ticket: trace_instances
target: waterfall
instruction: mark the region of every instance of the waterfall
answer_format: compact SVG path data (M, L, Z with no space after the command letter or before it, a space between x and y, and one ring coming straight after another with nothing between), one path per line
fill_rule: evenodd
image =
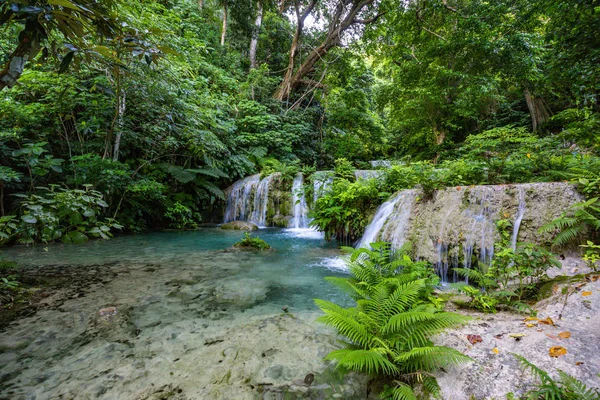
M293 182L292 188L293 208L293 216L289 223L289 227L297 229L301 228L302 229L308 228L309 221L308 216L308 209L304 193L303 186L303 173L298 173Z
M246 221L251 214L253 206L252 197L260 181L260 175L256 174L245 178L234 183L231 187L229 191L225 213L224 222L229 222L237 220Z
M367 248L370 244L379 240L384 240L390 242L395 249L401 248L405 241L405 235L413 206L416 198L416 190L405 190L400 192L384 203L378 208L372 221L367 227L357 247L363 247Z
M255 193L254 198L252 215L250 221L257 225L262 227L266 226L266 217L269 200L269 188L274 175L270 175L261 180Z
M472 218L471 229L467 232L464 250L464 256L463 267L469 270L472 266L472 259L475 248L477 247L479 251L478 261L487 266L491 264L493 258L494 252L493 236L495 232L495 227L493 219L494 210L490 206L492 194L488 188L482 187L478 194L479 196L479 201L475 198L474 202L478 207L478 212L474 213L471 211L465 213ZM468 277L466 281L468 284Z
M270 175L261 180L259 174L248 177L234 183L228 190L228 195L226 209L224 218L224 222L229 222L237 220L251 222L261 227L266 226L266 217L269 201L269 189L274 175Z
M378 170L355 170L354 173L356 180L364 180L376 178L382 175L384 171Z
M511 241L511 247L514 252L517 246L517 241L520 228L522 220L526 211L525 192L523 187L519 185L518 189L519 195L519 200L517 212L515 220L513 224L513 231Z

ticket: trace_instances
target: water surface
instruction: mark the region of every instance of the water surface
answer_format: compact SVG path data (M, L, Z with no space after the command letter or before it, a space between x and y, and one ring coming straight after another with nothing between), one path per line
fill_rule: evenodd
M95 241L82 245L55 245L8 249L2 255L26 267L70 276L79 286L58 300L49 297L47 308L11 324L0 336L0 398L21 399L79 398L142 398L159 384L175 386L190 398L255 398L250 381L286 382L321 366L326 347L315 335L314 319L318 315L312 299L323 298L343 303L348 301L322 278L346 274L335 260L339 253L334 243L326 243L321 236L310 231L263 229L255 233L272 245L273 251L261 252L232 250L231 246L244 235L240 232L203 229L198 231L149 233L142 235L117 237L109 241ZM231 348L235 348L235 359L223 369ZM80 276L89 276L89 280L81 285ZM228 376L226 380L214 378L222 373ZM282 307L287 307L289 314L283 315ZM243 362L237 358L247 352ZM282 323L279 319L282 315L288 319ZM234 380L239 386L231 386Z

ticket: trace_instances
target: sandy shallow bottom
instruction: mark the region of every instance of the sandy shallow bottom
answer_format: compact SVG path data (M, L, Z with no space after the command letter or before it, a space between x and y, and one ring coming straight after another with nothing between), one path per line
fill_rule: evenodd
M336 346L335 336L314 322L318 314L314 311L294 307L294 296L302 291L302 282L294 291L292 286L286 296L263 280L254 279L233 266L230 258L239 259L244 254L223 252L213 255L211 266L184 265L172 266L145 264L119 264L95 267L103 270L104 282L89 282L89 286L68 294L71 298L64 299L64 292L44 300L49 307L11 324L0 336L0 399L79 399L92 398L121 399L170 398L209 399L242 399L269 398L269 394L288 393L311 398L352 398L364 390L364 379L349 377L342 380L322 358ZM315 374L314 382L308 387L303 383L307 374ZM288 304L288 314L280 309ZM282 295L287 301L277 301Z

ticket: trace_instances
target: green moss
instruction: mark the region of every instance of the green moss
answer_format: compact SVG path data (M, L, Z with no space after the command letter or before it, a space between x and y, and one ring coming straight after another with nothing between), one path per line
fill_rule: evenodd
M245 233L244 238L240 241L234 244L235 247L246 248L250 248L260 250L267 250L271 248L264 240L257 237L252 237L249 233Z

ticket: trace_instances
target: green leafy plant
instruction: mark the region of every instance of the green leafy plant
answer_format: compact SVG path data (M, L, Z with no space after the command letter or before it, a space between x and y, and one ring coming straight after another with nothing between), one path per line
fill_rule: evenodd
M597 245L590 241L586 241L588 242L584 245L579 245L586 250L582 258L586 263L589 268L593 271L598 271L598 263L600 260L600 245Z
M553 379L548 373L535 365L520 355L514 354L512 355L518 359L522 367L532 373L540 382L537 387L526 394L526 399L561 400L597 400L600 396L600 391L596 388L587 387L584 383L578 380L572 376L561 370L558 370L559 378L558 380Z
M121 229L120 225L111 218L101 219L101 209L108 206L104 200L102 194L88 186L84 189L67 190L54 185L49 188L40 188L41 194L19 195L22 199L21 204L22 213L20 217L20 222L14 233L20 243L50 242L59 239L66 243L81 243L86 241L91 237L96 237L108 239L112 236L111 229Z
M356 303L355 307L345 308L331 302L317 299L315 303L326 314L317 320L334 328L344 337L342 349L332 351L325 359L337 361L337 369L344 371L355 371L369 374L392 385L381 395L401 399L417 398L413 389L417 387L424 393L439 395L439 386L431 373L442 367L467 362L471 359L454 349L434 345L429 339L432 335L465 322L467 318L457 314L439 311L428 299L431 293L431 287L418 271L405 272L407 261L404 257L396 260L385 244L371 244L373 250L359 249L352 253L349 264L351 276L347 278L333 277L327 279L348 294Z
M559 217L542 226L539 231L542 233L552 233L555 235L553 241L553 246L563 246L567 244L581 239L584 234L589 233L596 236L600 230L600 208L597 203L599 198L595 197L588 200L574 204Z
M267 250L272 247L266 243L263 239L256 237L252 237L249 233L245 233L243 239L233 245L236 247L245 248L250 248L260 250Z
M169 226L176 229L194 228L198 226L197 225L193 218L193 213L191 209L179 202L175 202L172 206L168 207L164 215L170 222Z

